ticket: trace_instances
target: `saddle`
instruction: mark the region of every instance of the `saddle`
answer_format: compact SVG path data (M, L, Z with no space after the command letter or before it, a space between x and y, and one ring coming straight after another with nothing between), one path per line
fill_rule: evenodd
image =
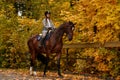
M52 35L53 31L50 31L50 32L46 34L45 38L42 38L42 34L39 34L37 37L37 39L40 43L40 45L45 45L45 42L50 39L51 35Z

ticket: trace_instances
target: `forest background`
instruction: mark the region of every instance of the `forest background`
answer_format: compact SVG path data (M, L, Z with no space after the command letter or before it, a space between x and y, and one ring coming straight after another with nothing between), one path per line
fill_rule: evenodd
M71 21L75 23L77 23L75 27L74 36L73 40L70 42L66 39L68 38L63 37L64 43L89 43L99 42L101 43L113 41L119 41L120 39L120 0L0 0L0 67L3 68L28 68L30 64L30 55L28 52L27 41L31 35L42 33L41 32L43 26L42 24L42 20L44 17L44 12L47 10L51 11L51 17L56 27L56 28L65 21ZM68 60L69 71L78 72L78 73L83 72L92 74L96 74L104 77L113 76L111 77L116 77L120 75L120 53L119 48L105 48L99 47L101 48L93 48L75 49L71 49L69 52L69 57L76 58L74 57L90 58L88 59L70 59ZM61 65L62 71L68 69L68 67L66 67L66 60L62 59L61 61ZM55 59L49 64L49 68L55 70L56 68L56 59ZM22 16L18 16L18 11L22 11ZM66 56L66 54L62 54L62 58ZM39 69L40 62L37 63Z

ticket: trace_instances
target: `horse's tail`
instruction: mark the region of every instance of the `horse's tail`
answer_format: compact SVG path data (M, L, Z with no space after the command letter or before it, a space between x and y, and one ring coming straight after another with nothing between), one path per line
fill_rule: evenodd
M28 48L30 51L30 38L27 42Z

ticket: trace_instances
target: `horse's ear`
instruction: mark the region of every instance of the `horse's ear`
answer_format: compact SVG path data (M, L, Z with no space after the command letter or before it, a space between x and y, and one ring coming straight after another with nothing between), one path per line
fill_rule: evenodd
M73 22L69 21L67 22L71 23Z
M75 21L74 25L78 24L76 23Z
M70 21L69 22L69 23L73 23L73 25L74 25L78 24L76 22L74 23Z

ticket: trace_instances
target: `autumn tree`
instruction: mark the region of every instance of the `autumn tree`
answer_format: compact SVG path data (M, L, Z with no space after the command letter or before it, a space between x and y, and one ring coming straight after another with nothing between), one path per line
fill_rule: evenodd
M63 36L64 43L78 43L89 42L89 43L100 42L104 45L104 42L115 41L119 41L120 25L120 0L59 0L61 1L55 0L15 0L24 5L23 7L24 13L22 17L18 17L16 12L19 8L14 0L3 0L1 1L0 2L0 67L22 68L29 66L29 57L30 57L28 53L27 41L30 36L41 33L42 27L42 20L44 16L44 11L49 10L50 10L52 14L51 15L56 27L57 27L62 23L65 21L71 21L75 23L77 23L75 27L74 36L73 41L69 42ZM77 57L88 58L88 60L82 60L78 59L76 60L70 59L69 58L68 63L74 63L72 64L68 64L71 66L69 67L71 71L88 71L88 73L100 73L107 77L109 75L114 76L118 76L120 72L119 71L120 67L119 50L115 48L86 48L84 49L71 49L69 52L69 56L72 57L76 55ZM62 69L65 70L66 63L65 60L62 60ZM56 64L56 62L52 63L50 63L50 66L54 66L51 64ZM63 54L63 58L67 55Z
M81 42L100 42L102 43L112 41L119 41L120 21L120 9L119 2L116 0L81 0L75 1L73 0L73 3L72 8L71 8L68 10L61 10L61 16L63 20L70 20L77 23L75 32L74 36L75 35L74 39L72 43ZM87 72L87 68L90 70L88 71L93 73L97 71L100 72L102 72L106 73L102 75L107 76L108 74L114 76L118 75L120 67L118 65L120 64L117 55L119 54L118 50L114 49L101 48L95 49L91 48L87 48L79 51L81 51L81 55L80 52L77 56L87 57L91 57L92 61L90 62L94 62L98 64L87 63L86 61L86 64L84 63L82 68L80 64L84 61L78 60L77 59L76 68L79 69L83 69L84 67ZM110 64L112 63L113 64L111 60L116 64L113 65L116 65L116 68L112 68L114 67ZM112 75L111 71L114 71ZM105 64L106 60L108 63ZM89 65L90 66L87 66L85 65ZM115 58L116 56L116 60ZM109 61L108 59L109 57ZM96 71L94 71L95 69ZM113 57L110 57L111 56ZM86 66L86 69L85 67Z

